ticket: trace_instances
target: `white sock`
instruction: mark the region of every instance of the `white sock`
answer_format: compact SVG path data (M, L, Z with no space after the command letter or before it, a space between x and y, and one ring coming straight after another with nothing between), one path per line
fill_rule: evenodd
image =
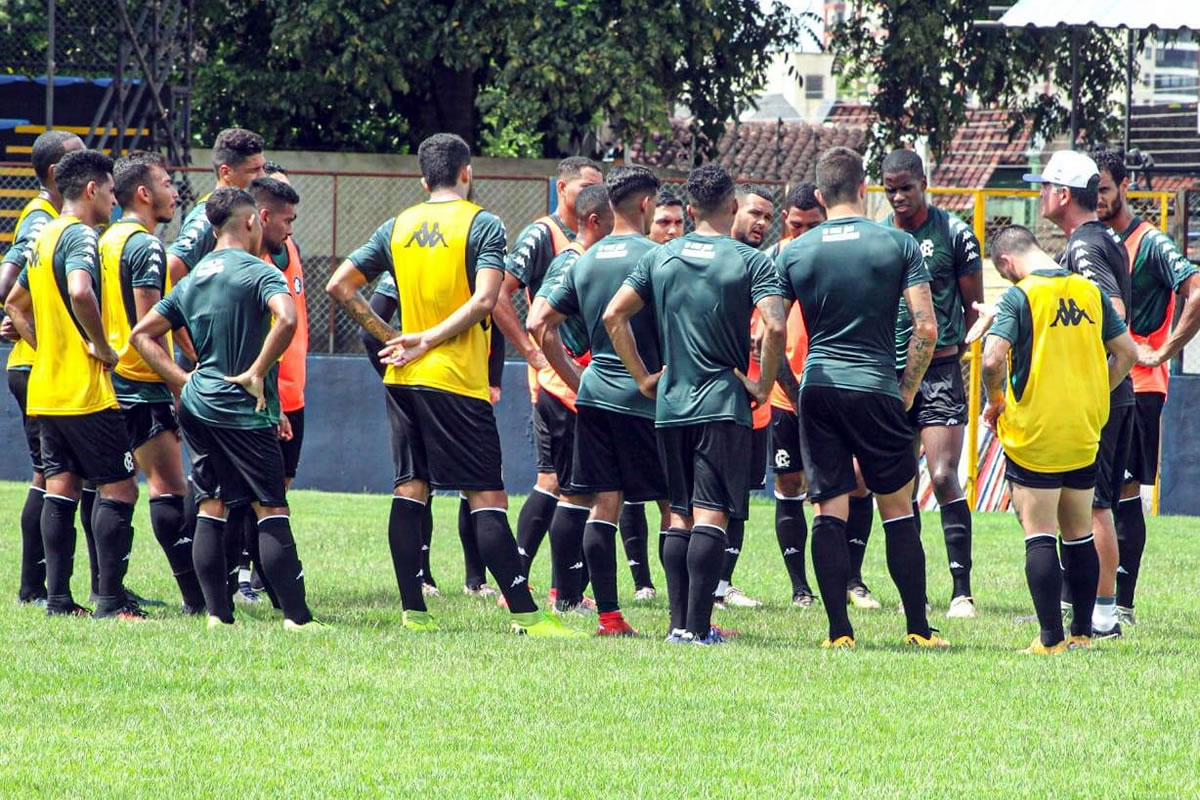
M251 583L251 570L247 569L239 569L238 576L238 583Z
M714 594L715 597L723 598L726 594L730 584L727 580L720 580Z
M1115 598L1098 598L1094 608L1092 621L1093 627L1105 630L1111 629L1116 620L1116 611Z

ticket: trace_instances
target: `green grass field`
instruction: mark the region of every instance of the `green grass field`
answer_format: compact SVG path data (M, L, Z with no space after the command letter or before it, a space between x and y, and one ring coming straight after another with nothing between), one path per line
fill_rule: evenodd
M272 612L239 610L238 628L213 634L176 610L173 585L140 503L130 585L142 593L172 601L146 624L47 618L16 603L19 537L15 527L25 487L7 482L0 485L0 585L5 595L0 607L0 796L69 798L534 797L1193 797L1200 794L1200 520L1152 519L1137 627L1124 639L1048 660L1021 656L1036 630L1013 619L1030 612L1019 527L1011 515L976 516L974 589L983 617L973 621L934 621L955 646L945 653L902 648L903 618L893 611L852 612L860 646L855 652L823 652L824 613L791 608L768 502L755 504L736 583L768 604L764 609L717 612L718 623L739 628L743 636L719 649L665 646L666 588L654 563L660 599L626 613L645 636L634 640L532 641L508 635L507 613L461 593L461 554L454 528L456 499L438 498L433 569L445 596L430 603L444 631L416 636L399 628L399 605L386 544L387 497L295 492L293 514L312 607L333 629L318 637L290 637ZM944 614L949 582L936 513L924 519L931 596ZM898 600L884 566L882 533L877 522L864 574L887 610ZM75 580L76 597L86 597L86 555L80 543ZM539 554L532 583L545 593L548 554ZM622 567L622 598L633 591Z

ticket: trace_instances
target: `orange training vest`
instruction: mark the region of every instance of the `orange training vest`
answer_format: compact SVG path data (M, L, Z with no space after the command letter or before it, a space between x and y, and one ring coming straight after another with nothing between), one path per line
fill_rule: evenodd
M1131 372L1136 393L1156 393L1167 394L1169 376L1168 363L1163 363L1156 367L1147 367L1136 363ZM1145 337L1129 331L1137 343L1145 343L1156 350L1168 340L1174 314L1176 298L1173 290L1161 326ZM1131 275L1142 242L1147 234L1156 229L1143 219L1124 243L1128 253Z
M278 387L282 412L295 412L305 407L304 392L306 380L306 362L309 335L303 269L298 249L290 237L285 242L288 260L284 275L297 312L297 329L279 364Z

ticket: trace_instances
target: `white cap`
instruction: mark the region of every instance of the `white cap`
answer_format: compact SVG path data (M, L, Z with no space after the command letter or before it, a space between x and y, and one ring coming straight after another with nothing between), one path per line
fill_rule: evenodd
M1023 175L1023 180L1030 183L1047 183L1083 189L1087 188L1091 179L1100 173L1093 159L1082 153L1068 150L1062 150L1054 153L1040 175L1030 173Z

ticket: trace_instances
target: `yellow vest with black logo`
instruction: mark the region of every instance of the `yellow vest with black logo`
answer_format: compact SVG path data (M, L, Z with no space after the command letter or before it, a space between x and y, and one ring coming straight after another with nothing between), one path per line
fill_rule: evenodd
M391 242L393 268L404 334L420 332L439 324L470 299L473 292L467 261L468 237L473 221L482 208L464 199L447 202L426 202L409 208L396 217ZM476 324L454 337L444 341L414 362L400 366L388 365L383 382L388 385L425 387L488 401L489 397L487 365L490 337L484 326Z
M62 216L47 224L40 235L29 264L28 275L38 345L36 358L28 382L27 413L32 416L81 415L118 407L109 374L98 360L89 355L88 345L68 307L66 279L60 287L53 266L54 255L63 232L71 226L84 223L72 216ZM102 291L97 293L98 298L103 298Z
M161 377L145 363L138 352L130 345L131 317L136 321L137 317L132 286L127 290L122 275L122 256L130 238L137 233L150 233L138 220L124 219L110 226L100 238L98 243L102 277L101 284L103 295L101 302L103 324L110 346L118 353L119 361L114 371L123 378L134 381L162 383ZM164 276L164 295L172 289L168 271ZM173 356L171 333L166 336L167 352Z
M35 353L34 348L23 339L19 339L13 346L6 364L6 369L10 369L33 366ZM59 212L46 198L39 196L30 200L22 210L18 218L14 231L19 230L28 216L35 211L41 211L47 213L53 220L59 216Z
M1005 409L998 422L997 431L1007 457L1024 468L1039 472L1062 472L1085 468L1096 460L1101 431L1109 417L1109 385L1107 356L1103 336L1104 310L1100 290L1086 278L1072 274L1064 276L1030 275L1016 285L1027 297L1032 319L1032 341L1027 381L1019 399L1014 392L1012 350L1009 356L1009 376Z

